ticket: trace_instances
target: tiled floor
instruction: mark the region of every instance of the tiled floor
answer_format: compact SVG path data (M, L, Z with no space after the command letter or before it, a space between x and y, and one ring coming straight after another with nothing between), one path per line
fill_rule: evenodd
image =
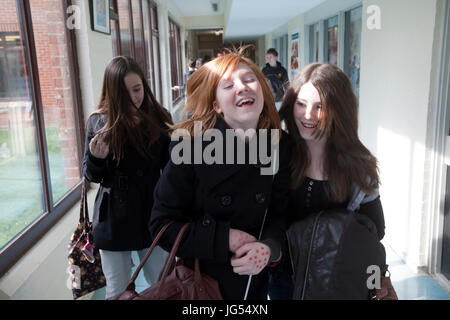
M450 300L450 294L445 291L439 284L437 281L427 274L417 274L412 271L397 255L389 246L385 244L387 256L387 262L391 275L391 280L398 296L399 300Z
M391 280L398 296L399 300L450 300L450 294L445 291L438 283L435 279L428 275L424 274L419 275L413 272L396 254L389 246L385 244L387 256L387 261L391 275ZM147 288L148 286L142 271L136 281L136 291L139 292ZM105 287L95 292L91 299L102 300L105 298ZM132 258L137 267L139 260L137 254L133 253ZM154 259L161 260L161 256L154 257Z

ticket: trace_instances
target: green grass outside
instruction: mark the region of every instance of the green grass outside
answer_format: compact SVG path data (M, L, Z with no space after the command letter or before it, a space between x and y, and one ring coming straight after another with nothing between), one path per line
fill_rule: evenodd
M26 154L23 156L14 156L8 159L0 159L0 248L22 231L43 213L43 195L39 159L36 153L35 144L34 128L26 129L24 137ZM66 192L63 160L61 150L61 143L59 135L59 128L55 127L51 127L46 129L47 142L53 198L54 202L58 201ZM10 148L11 146L11 138L8 131L0 131L0 147L5 141Z

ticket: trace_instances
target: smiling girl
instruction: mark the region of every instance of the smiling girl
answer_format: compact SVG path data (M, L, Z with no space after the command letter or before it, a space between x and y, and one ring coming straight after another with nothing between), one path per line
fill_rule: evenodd
M182 257L188 266L193 267L194 258L199 258L201 271L216 279L224 299L243 300L249 275L253 277L248 295L248 299L267 299L268 274L266 266L279 260L282 256L281 247L284 237L284 209L287 199L289 179L286 136L280 132L279 151L279 171L274 175L260 175L261 164L247 161L243 164L202 164L183 163L179 164L169 161L155 190L155 200L150 225L154 236L170 220L176 220L167 230L161 240L162 248L169 249L184 222L191 222L178 251L178 256ZM280 123L271 90L259 68L250 60L243 56L244 48L237 52L232 52L205 64L190 77L187 84L188 101L185 110L193 115L174 129L183 129L190 134L189 139L193 140L195 123L201 122L203 132L213 128L219 130L225 138L226 130L271 129L280 130ZM267 207L267 216L261 238L258 238ZM224 148L225 159L228 149ZM254 138L259 139L258 132Z

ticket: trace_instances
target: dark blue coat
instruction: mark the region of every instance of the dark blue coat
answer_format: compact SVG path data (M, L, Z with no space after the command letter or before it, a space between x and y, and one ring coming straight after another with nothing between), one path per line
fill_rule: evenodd
M89 142L104 124L105 117L95 113L89 118L85 144L85 153L83 163L83 175L91 182L100 183L100 187L95 200L93 219L94 243L97 248L112 251L123 251L138 250L149 247L152 241L148 227L153 201L153 192L161 172L168 160L168 148L170 140L168 136L162 135L150 148L151 159L145 159L132 147L125 145L122 159L118 167L111 154L105 159L95 158L89 151Z
M159 244L166 250L170 250L183 222L192 221L183 238L177 255L183 258L187 265L193 267L193 258L198 257L200 261L201 271L218 280L220 289L224 299L241 300L244 296L248 277L234 273L230 262L231 254L229 250L229 228L242 230L258 238L259 233L266 208L269 208L262 239L272 250L273 255L278 255L286 227L284 217L289 185L289 151L287 136L284 132L280 144L279 170L276 176L260 174L260 164L174 164L170 159L155 190L155 200L150 225L153 236L170 220L177 221L167 229ZM248 299L266 299L268 275L266 267L262 272L253 277ZM214 127L224 133L228 126L220 117Z

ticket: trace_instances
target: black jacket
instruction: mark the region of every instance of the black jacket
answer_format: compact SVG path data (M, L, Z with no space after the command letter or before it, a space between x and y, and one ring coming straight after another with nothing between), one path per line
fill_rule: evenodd
M271 84L272 90L274 95L275 101L282 101L285 91L288 87L289 83L288 75L286 69L282 66L280 62L277 61L277 67L272 67L268 62L262 70L262 71Z
M385 269L386 253L378 238L377 229L373 221L368 217L362 214L349 211L343 208L327 210L312 214L302 220L294 222L287 231L287 236L293 273L294 290L293 295L293 300L321 300L325 299L352 300L366 300L370 298L369 277L372 271L368 272L372 267L377 266L380 272L379 276L385 275L381 272Z
M284 217L289 185L288 152L287 135L283 132L279 150L279 169L273 180L273 175L260 175L260 164L175 164L169 161L155 190L155 200L150 223L153 236L170 220L177 220L167 230L161 241L161 245L166 251L170 249L183 222L192 221L183 239L177 255L183 258L188 266L192 266L194 257L200 258L201 272L208 274L217 280L224 299L241 300L244 296L248 278L234 273L230 263L231 253L229 249L229 229L234 228L247 232L257 238L266 208L269 207L263 234L261 239L271 247L273 256L278 254L279 246L285 238L284 232L286 225ZM266 267L262 272L252 278L252 284L249 291L248 299L266 299L268 275ZM215 126L225 135L225 130L230 127L219 117Z
M110 153L106 159L95 158L89 151L89 143L99 129L103 127L106 117L95 113L89 118L85 146L85 153L83 163L83 175L91 182L100 183L100 187L95 200L93 220L94 242L96 248L113 251L123 251L138 250L149 247L151 243L151 237L148 228L148 223L153 203L153 192L161 172L168 160L168 148L170 140L168 136L162 134L159 139L150 148L151 159L145 159L132 147L125 145L123 158L117 166Z

